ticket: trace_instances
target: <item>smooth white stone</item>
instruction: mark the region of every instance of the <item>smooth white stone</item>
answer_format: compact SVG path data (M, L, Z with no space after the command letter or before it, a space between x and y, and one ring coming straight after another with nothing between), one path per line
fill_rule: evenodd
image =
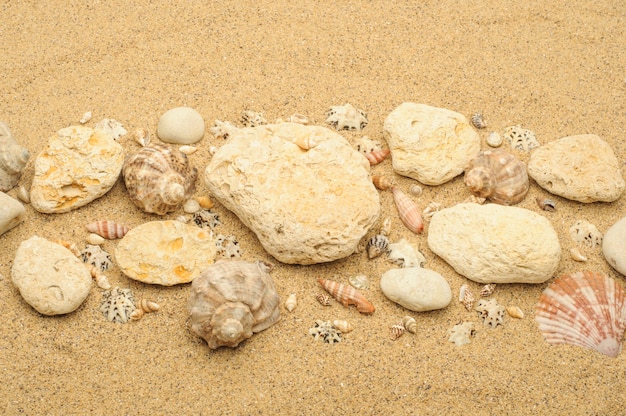
M626 217L624 217L608 229L603 238L602 247L603 253L607 262L616 270L623 275L626 276Z
M159 139L167 143L187 145L195 143L201 140L205 132L205 123L202 117L197 111L192 108L186 107L176 107L165 112L160 118L158 123L157 132Z
M410 268L392 269L384 273L381 278L380 285L382 291L385 296L391 300L410 310L419 312L445 308L450 302L452 298L452 294L451 289L447 281L437 272L419 267L408 267Z

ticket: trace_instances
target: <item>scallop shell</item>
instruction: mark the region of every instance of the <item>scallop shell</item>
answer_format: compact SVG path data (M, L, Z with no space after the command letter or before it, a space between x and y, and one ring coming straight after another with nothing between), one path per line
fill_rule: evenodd
M372 177L372 181L376 188L380 190L386 190L390 188L393 184L393 183L387 176L381 175L373 175Z
M147 212L162 215L175 210L191 197L195 189L195 182L197 175L197 169L190 166L186 155L175 148L156 144L149 147L145 147L126 158L122 171L127 189L134 204Z
M87 230L100 236L106 239L118 239L123 237L129 231L129 227L109 220L101 220L86 225Z
M362 313L369 314L374 312L375 308L359 291L352 287L348 286L332 281L324 279L318 279L318 283L329 293L344 306L355 305L358 311Z
M133 293L130 288L123 289L116 286L112 289L108 290L103 293L100 310L108 321L112 322L127 323L131 315L136 309Z
M626 294L623 288L612 278L590 271L583 271L563 275L558 278L543 291L535 311L535 319L539 325L539 329L547 342L551 344L568 344L592 349L611 357L615 357L620 353L626 325Z
M390 149L382 149L378 150L375 150L364 155L367 159L369 161L370 165L376 165L383 161L390 153Z
M472 123L474 127L478 129L482 129L487 127L487 123L486 123L482 114L480 113L476 113L472 115L471 120Z
M513 205L523 200L529 189L529 180L525 163L520 161L502 149L481 151L475 158L470 161L469 165L465 170L465 176L464 181L474 195L486 198L494 202L505 205Z
M415 233L420 233L423 231L424 227L423 219L417 204L413 201L405 194L395 186L392 187L392 191L395 203L398 210L399 216L402 221L409 230Z
M356 275L350 277L349 280L350 285L357 289L367 290L370 286L370 282L367 276L365 275Z
M348 333L352 331L353 329L352 325L345 320L333 320L332 323L333 327L343 333Z
M463 284L460 289L459 297L459 301L463 304L467 311L471 311L473 307L475 301L475 297L474 296L470 290L468 285L467 284Z
M404 326L401 324L395 324L390 327L389 331L391 340L395 340L399 338L403 335L406 330Z
M21 174L27 163L30 155L27 149L17 144L13 137L11 132L8 127L4 122L0 121L0 191L4 192L13 188L19 181Z
M367 249L368 258L371 259L375 258L386 252L389 244L389 239L385 236L381 234L377 234L379 235L374 236L368 241L366 249Z
M285 308L290 312L291 312L295 309L297 305L297 300L296 295L297 294L293 293L288 296L288 297L285 302Z
M236 347L241 342L268 328L280 319L280 300L269 272L273 266L263 261L251 262L230 260L217 262L207 267L201 275L193 280L188 305L192 332L204 339L212 350L223 346Z
M415 334L417 331L417 324L415 318L414 318L410 316L404 316L402 320L402 324L406 330L410 333Z

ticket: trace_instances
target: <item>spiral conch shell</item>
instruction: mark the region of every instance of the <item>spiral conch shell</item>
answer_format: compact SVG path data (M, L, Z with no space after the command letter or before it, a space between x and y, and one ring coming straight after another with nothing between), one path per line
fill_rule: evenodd
M8 127L4 122L0 121L0 191L7 191L11 189L16 185L27 162L30 156L29 151L16 143Z
M162 215L175 210L191 197L195 189L195 180L197 176L197 169L190 166L186 155L177 149L161 145L155 144L141 149L127 158L124 163L122 172L127 189L133 202L146 212Z
M523 200L529 189L529 180L525 163L520 161L503 149L499 148L480 152L475 158L470 161L469 165L465 170L465 183L475 196L486 198L496 203L504 205L514 205Z
M188 308L191 318L191 331L206 341L211 349L216 349L222 346L235 347L253 335L270 327L280 319L280 300L269 272L273 265L260 261L255 262L239 261L219 261L205 269L202 275L193 280L188 304Z

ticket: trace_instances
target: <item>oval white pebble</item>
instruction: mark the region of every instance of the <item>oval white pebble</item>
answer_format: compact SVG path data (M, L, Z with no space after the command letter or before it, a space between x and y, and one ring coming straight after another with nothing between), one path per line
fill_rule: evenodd
M194 109L187 107L178 107L169 110L162 115L159 120L157 130L157 134L160 139L165 142L175 144L181 144L186 145L195 143L203 138L205 130L205 124L201 115Z
M603 253L607 262L616 270L621 274L626 276L626 217L624 217L608 229L603 238L602 247Z
M184 203L183 208L184 212L190 214L191 214L195 213L201 209L200 203L195 199L191 198Z
M384 295L391 300L410 310L419 312L445 308L450 302L452 298L452 294L451 289L447 281L437 272L419 267L409 267L411 268L392 269L384 273L380 281L380 287Z

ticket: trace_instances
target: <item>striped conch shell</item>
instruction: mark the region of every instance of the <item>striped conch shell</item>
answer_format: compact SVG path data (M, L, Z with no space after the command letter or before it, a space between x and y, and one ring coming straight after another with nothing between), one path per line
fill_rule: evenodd
M380 150L375 150L365 154L364 155L368 160L370 164L370 165L374 165L378 164L384 160L390 153L390 149L378 149Z
M558 278L543 291L535 310L535 319L544 338L549 344L568 344L592 349L611 357L615 357L620 353L626 325L626 291L613 279L592 271L584 271L563 275Z
M529 180L525 164L501 148L481 151L469 164L465 171L464 181L474 195L485 198L502 205L514 205L523 200L529 189Z
M0 191L7 191L11 189L16 185L27 162L30 156L27 149L17 144L13 137L11 132L8 127L4 122L0 121Z
M395 186L392 189L394 199L400 218L407 228L415 233L420 233L423 231L424 227L423 219L419 208L415 202Z
M369 314L375 312L375 307L357 290L349 285L345 285L325 279L318 279L318 283L329 293L344 306L355 305L358 311L365 314Z
M126 158L123 167L122 172L127 189L133 203L146 212L162 215L177 209L192 196L195 189L195 182L197 175L197 169L190 166L187 156L176 148L155 144L144 148Z
M118 239L123 237L129 231L129 227L109 220L101 220L86 225L87 230L100 236L107 239Z

